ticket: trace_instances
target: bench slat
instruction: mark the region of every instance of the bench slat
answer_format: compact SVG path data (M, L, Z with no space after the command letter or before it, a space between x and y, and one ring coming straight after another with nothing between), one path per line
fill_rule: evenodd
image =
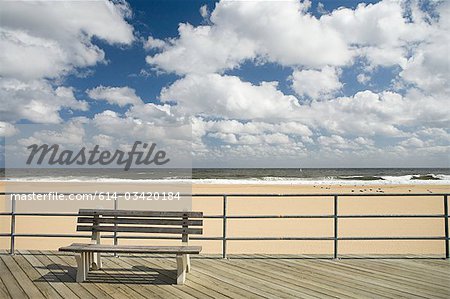
M204 217L202 212L178 211L156 211L134 210L123 210L101 209L79 209L79 216L93 216L100 215L109 216L144 217L170 217L172 218L177 217L200 218Z
M97 218L89 217L78 217L78 223L93 223L95 219L95 221L99 223L116 224L140 224L163 225L176 225L181 226L185 224L183 220L173 219L150 219L128 218L109 218L101 217ZM202 220L187 220L187 226L202 226L203 222Z
M109 232L117 232L154 233L179 234L202 234L203 231L202 228L187 228L165 227L156 227L134 226L113 226L91 225L93 226L77 225L77 231L86 231Z
M59 251L70 252L92 252L115 253L146 253L169 254L197 254L201 252L202 248L201 246L142 246L134 245L136 246L122 245L114 245L92 244L73 243L69 246L59 248Z

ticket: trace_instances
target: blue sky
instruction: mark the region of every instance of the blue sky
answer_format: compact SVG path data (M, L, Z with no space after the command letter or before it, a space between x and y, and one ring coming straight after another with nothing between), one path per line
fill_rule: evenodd
M119 124L160 122L191 119L193 135L193 152L195 165L204 167L220 165L254 167L298 167L449 167L449 65L448 56L449 6L446 1L262 1L132 1L111 3L107 1L68 2L64 5L47 2L10 2L2 8L0 26L3 44L0 96L4 104L0 114L1 129L4 137L15 133L15 124L40 123L71 123L83 117L94 124L102 122Z

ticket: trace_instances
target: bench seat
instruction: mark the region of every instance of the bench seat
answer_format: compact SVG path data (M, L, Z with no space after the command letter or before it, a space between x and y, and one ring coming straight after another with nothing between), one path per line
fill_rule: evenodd
M74 243L68 246L59 248L59 251L70 252L89 252L112 253L137 253L160 254L199 254L201 251L201 246L144 246L116 245L96 244Z

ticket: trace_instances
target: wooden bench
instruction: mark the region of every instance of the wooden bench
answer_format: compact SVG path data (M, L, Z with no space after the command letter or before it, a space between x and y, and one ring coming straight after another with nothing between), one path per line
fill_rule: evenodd
M202 212L181 212L121 210L93 209L80 209L78 215L78 220L77 231L87 231L92 232L91 240L91 244L74 243L69 246L59 248L59 251L72 252L76 253L77 270L76 281L81 282L85 281L90 269L95 270L102 268L101 253L131 253L154 254L175 254L177 262L177 284L185 284L186 273L190 271L190 254L199 254L202 248L199 246L188 246L189 234L202 234ZM109 245L101 244L101 232L117 232L140 233L165 234L180 234L182 239L182 246L142 246L120 245Z

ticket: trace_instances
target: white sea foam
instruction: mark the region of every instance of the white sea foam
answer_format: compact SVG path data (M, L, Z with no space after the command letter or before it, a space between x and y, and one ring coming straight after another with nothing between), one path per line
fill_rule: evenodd
M417 179L417 175L391 176L383 176L379 179L364 180L357 176L343 177L346 179L341 179L329 177L323 178L296 178L274 177L253 178L241 179L182 179L175 177L164 179L135 179L113 178L95 178L87 176L71 177L53 177L49 176L37 178L30 177L12 178L5 179L6 181L19 182L67 182L118 183L156 183L154 184L169 183L216 184L262 184L285 185L408 185L417 184L426 185L430 184L437 185L450 185L450 175L429 175L438 178L433 180Z

